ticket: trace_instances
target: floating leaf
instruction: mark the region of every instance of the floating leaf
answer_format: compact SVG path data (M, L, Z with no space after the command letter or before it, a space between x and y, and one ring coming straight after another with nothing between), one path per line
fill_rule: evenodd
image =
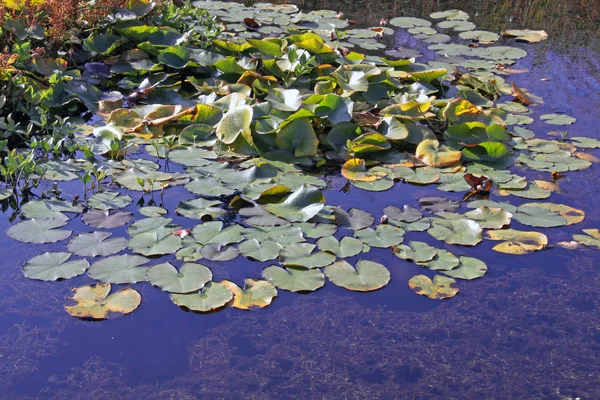
M239 250L242 255L247 258L263 262L276 259L279 255L279 253L283 247L283 246L276 242L271 240L266 240L262 242L262 243L255 239L251 239L243 242L239 246Z
M424 275L417 275L409 280L409 287L418 294L424 295L432 299L444 299L453 297L460 291L456 286L456 281L451 278L445 277L441 275L435 275L432 280L428 277Z
M392 219L409 223L418 221L423 217L422 213L417 209L408 205L404 205L402 210L395 206L390 206L386 207L383 211L386 216Z
M99 320L115 318L132 312L141 304L141 297L139 293L133 289L128 287L109 295L111 288L110 283L75 288L68 298L77 304L65 306L66 311L71 315L79 318L86 319Z
M271 302L273 298L277 296L277 291L273 285L270 282L262 280L255 280L248 278L246 278L243 290L234 283L226 280L222 282L234 295L233 307L246 310L252 310L262 308L268 306Z
M147 217L159 217L164 215L167 214L167 210L161 207L150 206L146 206L139 209L140 214Z
M216 310L228 304L233 297L233 294L229 288L222 283L214 282L209 282L199 291L194 293L180 294L172 293L170 297L174 304L192 311L199 312L208 312Z
M83 222L92 227L102 229L109 229L125 225L131 220L133 214L129 212L120 211L111 213L107 210L91 210L83 215Z
M420 160L431 167L440 168L449 167L456 164L460 161L461 155L460 151L438 150L440 145L437 140L428 139L422 141L417 147L415 156Z
M251 135L250 126L253 116L253 108L246 105L241 105L229 110L224 116L217 126L216 131L217 136L223 143L230 144L234 143L240 134L247 136Z
M544 121L548 124L555 125L568 125L572 124L576 122L576 118L563 114L546 114L541 116L540 115L540 120Z
M514 37L518 40L533 43L540 42L548 38L548 34L543 30L527 30L529 29L519 30L516 29L512 30L508 30L502 31L502 36Z
M333 213L335 217L336 222L339 227L354 230L358 230L366 228L372 225L374 221L373 216L369 213L365 211L359 209L353 208L347 212L339 208L334 208Z
M149 262L149 259L136 255L121 255L105 258L93 264L88 270L88 275L92 278L107 283L119 284L140 282L145 280L146 274L148 267L139 267Z
M363 250L363 243L362 241L352 237L343 237L339 242L334 236L328 236L319 239L317 242L320 250L331 253L340 258L346 258L354 256L362 252Z
M425 185L430 184L436 182L440 179L440 175L438 170L431 168L427 167L423 168L418 168L414 170L410 168L402 166L397 166L392 171L395 178L400 178L410 183L417 184Z
M537 232L528 232L509 229L507 230L487 231L485 237L486 239L493 240L501 240L503 242L493 247L493 250L508 254L520 255L545 248L548 243L548 239L544 234Z
M95 232L91 233L83 233L71 239L67 246L69 251L80 256L96 257L101 256L106 256L118 253L126 248L128 243L127 239L123 238L115 238L109 239L112 233L106 232Z
M262 277L278 288L281 289L293 292L309 292L317 290L324 285L325 281L323 273L318 269L306 269L298 267L291 267L283 268L273 265L264 269L262 273Z
M204 220L205 219L211 219L223 216L227 212L223 209L216 206L222 205L222 202L217 200L208 200L200 198L192 200L179 202L176 212L187 218Z
M201 264L189 263L184 263L178 271L172 264L167 262L151 266L146 273L146 280L152 285L160 288L161 290L173 293L189 293L202 289L206 283L210 282L212 278L212 273L207 267Z
M356 264L356 269L346 261L340 260L328 266L324 269L324 273L331 282L348 290L365 292L379 289L386 285L390 279L390 273L383 265L371 261L363 260L359 260Z
M7 234L10 238L23 242L40 244L57 242L68 238L72 232L67 230L55 229L66 225L66 221L51 219L32 219L24 221L12 226L8 229Z
M415 262L419 265L432 270L436 270L447 271L451 270L455 268L459 265L459 259L452 253L446 250L437 249L437 254L432 260L423 262Z
M537 207L537 203L528 203L528 205L523 205L518 207L517 211L514 215L514 219L525 225L536 227L545 227L545 228L562 226L567 225L567 221L558 213L548 209L540 207Z
M381 179L388 175L385 173L368 171L364 160L357 158L352 158L344 163L341 169L341 172L344 177L352 181L367 182L375 181Z
M500 208L492 208L485 206L481 206L472 211L465 213L464 216L472 220L475 220L482 228L493 229L500 229L504 226L509 225L513 216L511 213Z
M408 246L404 245L394 246L393 251L394 255L404 260L413 261L417 263L421 263L431 261L437 254L437 250L426 243L417 241L411 241Z
M440 218L430 218L432 226L427 232L436 239L441 240L449 244L457 244L467 246L474 246L482 241L482 228L477 222L467 219L451 220Z
M283 203L274 204L269 204L265 207L272 213L291 222L305 222L316 215L323 207L325 199L321 191L315 187L308 185L303 185L286 199Z
M132 198L127 195L122 195L117 192L106 192L96 193L88 199L88 205L93 208L99 210L109 210L123 208L132 203Z
M482 261L476 258L461 256L460 261L458 268L449 271L445 271L444 274L454 278L461 279L470 280L479 278L486 274L487 270L487 265Z
M297 266L310 269L323 267L330 264L336 260L336 256L328 252L312 252L316 248L316 244L302 243L285 246L280 252L280 263L286 266Z
M591 247L596 247L600 249L600 229L586 229L582 231L587 235L573 235L573 239L579 243Z
M460 207L460 203L457 202L444 197L424 197L419 199L419 205L424 209L434 212L438 212L447 211L451 212L455 211Z
M23 267L23 272L25 276L31 279L46 281L55 281L61 279L69 279L82 274L89 266L88 260L83 259L71 261L67 261L72 255L66 252L46 252L46 253L36 256L27 261Z
M404 240L404 230L390 225L378 225L375 230L368 228L355 231L355 237L371 247L383 248L387 248L398 245Z

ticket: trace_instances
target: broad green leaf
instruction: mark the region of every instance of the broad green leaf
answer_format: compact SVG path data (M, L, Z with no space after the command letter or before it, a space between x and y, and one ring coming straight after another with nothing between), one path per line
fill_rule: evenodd
M233 298L233 294L229 288L222 283L214 282L208 282L200 291L186 294L180 294L174 293L170 295L170 297L174 304L192 311L199 312L210 312L221 308L228 304Z
M298 267L291 267L283 268L273 265L264 269L261 276L279 289L295 292L309 292L314 291L324 286L325 280L323 273L318 269L306 269Z
M314 187L307 185L302 185L301 188L292 193L286 200L281 203L275 204L269 204L266 206L267 210L274 214L291 222L305 222L317 214L322 209L325 198L320 190Z
M103 257L115 254L123 250L127 247L128 243L127 239L123 238L115 238L109 239L111 233L98 231L91 233L83 233L71 239L67 246L69 251L80 256L96 257L101 256Z
M72 232L67 230L55 229L66 225L67 222L62 220L48 219L33 219L24 221L12 226L8 229L7 234L10 238L23 242L40 244L57 242L68 238Z
M207 267L201 264L185 263L178 270L171 264L167 262L155 265L149 268L146 273L146 280L154 286L158 287L164 291L174 293L189 293L202 289L206 283L210 282L212 278L212 273Z
M371 247L383 248L387 248L398 245L403 242L405 230L389 225L379 225L374 229L368 228L360 230L354 232L355 237Z
M390 279L390 273L383 265L371 261L363 260L358 261L355 268L346 261L340 260L328 266L324 269L324 273L331 282L337 285L353 291L359 291L363 292L376 290L386 286Z
M88 275L92 278L107 283L119 284L134 283L144 281L148 267L139 267L151 261L144 257L136 255L121 255L105 258L91 265L88 271Z
M457 268L449 271L446 271L443 273L453 278L460 279L470 280L479 278L486 274L487 270L487 265L482 261L476 258L461 256L460 259L460 263Z
M23 267L23 273L27 278L46 281L55 281L61 279L69 279L82 274L89 266L88 261L84 259L68 261L72 254L64 252L46 252L46 253L36 256L27 261Z
M240 134L249 136L251 135L250 126L253 116L253 111L252 107L245 105L241 105L229 110L224 116L217 126L216 131L217 136L223 143L232 144L237 139Z

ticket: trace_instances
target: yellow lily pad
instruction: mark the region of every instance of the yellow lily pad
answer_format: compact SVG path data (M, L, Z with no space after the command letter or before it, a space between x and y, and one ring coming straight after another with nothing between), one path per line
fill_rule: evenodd
M409 287L418 294L424 295L432 299L444 299L454 297L460 290L454 286L457 284L455 279L439 275L435 275L432 280L425 275L417 275L409 280Z
M522 255L545 248L548 243L548 238L544 234L537 232L525 231L521 231L510 229L505 230L499 230L487 231L485 238L489 240L504 241L493 247L493 250L508 254Z
M255 280L248 278L246 278L243 290L233 282L225 280L220 283L224 284L234 295L233 307L240 309L249 310L257 309L265 307L271 304L272 299L277 296L277 291L273 285L269 282L264 280Z
M101 320L115 318L132 312L141 304L141 297L139 293L132 288L128 287L109 295L111 288L111 284L107 283L80 287L73 289L73 293L67 298L74 301L77 304L65 306L66 311L73 316L84 319Z

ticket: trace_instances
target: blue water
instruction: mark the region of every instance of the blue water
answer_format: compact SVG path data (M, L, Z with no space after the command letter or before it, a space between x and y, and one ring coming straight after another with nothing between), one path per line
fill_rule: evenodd
M456 253L482 258L490 270L483 279L458 283L462 293L450 300L438 302L416 295L408 288L407 280L423 269L393 256L390 250L372 249L366 258L385 264L392 274L390 285L373 293L354 293L328 283L321 290L305 295L281 291L271 306L251 313L229 308L217 313L201 315L177 309L164 293L144 283L134 285L144 298L140 308L128 316L104 322L79 321L67 315L62 307L71 287L93 283L86 275L64 282L35 282L22 277L20 269L24 262L41 252L39 246L24 245L5 237L0 243L0 314L0 398L173 399L210 398L304 399L309 398L346 399L400 398L405 399L529 399L600 398L600 365L596 360L600 350L600 286L598 253L591 250L568 251L557 247L518 258L490 251L494 243L486 241L474 248L446 247ZM551 39L541 44L523 45L531 55L517 64L531 72L510 78L545 99L545 104L536 108L536 114L559 111L577 117L577 123L567 128L571 134L600 138L598 115L600 87L600 53L580 45L560 46ZM551 243L567 239L584 228L600 228L598 165L586 171L572 174L560 181L562 193L554 194L550 200L585 210L587 217L583 224L557 229L535 229L547 234ZM399 183L389 192L375 193L352 188L348 194L340 191L345 182L333 176L325 193L328 204L362 208L378 218L386 205L416 205L419 196L440 194L458 200L463 196ZM245 277L259 278L262 268L270 264L240 258L224 263L201 261L210 267L216 280L229 279L241 283ZM181 187L169 189L165 205L176 222L191 228L193 223L174 214L176 203L193 197ZM542 139L552 126L537 122L530 126ZM68 226L79 233L92 230L75 217ZM408 240L431 240L427 233L408 233ZM0 218L0 232L9 228L8 214ZM45 245L45 251L62 251L64 244ZM81 190L75 183L63 185L65 192ZM513 222L515 229L533 230ZM124 229L116 228L114 235L125 235ZM140 194L130 193L136 202Z

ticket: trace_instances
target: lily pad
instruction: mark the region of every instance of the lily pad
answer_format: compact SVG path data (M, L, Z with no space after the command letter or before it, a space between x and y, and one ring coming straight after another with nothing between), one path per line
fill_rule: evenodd
M409 285L411 289L417 293L428 297L432 299L444 299L454 297L460 290L455 286L456 282L454 279L440 275L435 275L432 280L425 275L417 275L409 280Z
M68 299L75 303L74 305L66 305L65 308L68 313L73 316L84 319L98 320L111 319L133 312L141 304L141 297L139 293L133 289L128 287L109 295L111 288L110 282L104 284L100 284L75 288Z
M92 208L99 210L109 210L122 208L127 206L132 203L132 198L127 195L123 195L117 192L110 192L106 192L96 193L88 199L88 205Z
M345 236L339 242L334 236L329 236L318 239L317 243L320 250L331 253L340 258L346 258L354 256L362 252L364 246L361 240L351 237Z
M449 276L453 278L469 280L476 279L481 277L486 274L488 268L486 264L482 261L476 258L461 256L460 259L460 263L457 268L449 271L445 271L444 274Z
M437 249L431 246L426 243L417 241L410 241L408 246L404 245L394 246L393 249L393 254L402 259L419 263L427 262L433 260L437 253Z
M453 269L459 266L459 259L452 253L446 250L437 249L437 254L432 260L423 262L417 262L417 264L424 267L432 270L441 271L448 271Z
M229 288L222 283L214 282L208 282L200 291L192 293L182 294L172 293L170 297L174 304L192 311L199 312L208 312L216 310L225 306L233 299L233 294Z
M405 230L389 225L379 225L374 229L368 228L355 231L355 237L371 247L383 248L387 248L398 245L403 241Z
M283 246L276 242L271 240L267 240L262 242L262 243L255 239L251 239L243 242L239 246L239 250L242 255L247 258L263 262L276 259L279 255L279 252L282 250Z
M541 116L540 115L540 120L544 121L548 124L555 125L570 125L576 122L576 118L569 116L565 114L546 114Z
M238 286L234 283L226 280L221 283L225 286L233 293L234 297L233 307L245 310L251 310L263 308L271 304L272 299L277 296L277 291L275 288L270 282L262 280L254 280L247 277L243 289Z
M286 290L293 292L312 292L322 287L325 283L325 278L322 272L318 269L306 269L298 267L291 267L283 268L273 265L264 269L262 273L263 278L270 282L279 289Z
M10 238L23 242L41 244L58 242L68 238L72 232L67 230L55 229L66 225L66 221L51 219L32 219L24 221L12 226L8 229L7 234Z
M442 218L430 218L432 226L427 232L436 239L443 241L449 244L457 244L467 246L474 246L482 241L482 227L476 222L472 220L466 219L451 220Z
M586 229L582 231L587 235L573 235L573 239L578 242L586 246L592 247L596 247L600 249L600 229Z
M492 208L485 206L481 206L472 211L465 213L464 216L477 222L482 228L493 229L500 229L504 226L509 225L513 216L511 213L500 208Z
M128 243L127 239L123 238L115 238L109 239L111 232L99 232L87 233L83 233L71 239L67 246L69 251L80 256L96 257L101 256L107 256L115 254L123 250L127 247Z
M371 261L363 260L359 260L356 264L356 268L352 267L348 262L342 260L334 263L328 266L324 269L324 273L331 282L337 285L353 291L359 291L363 292L376 290L386 286L390 279L390 273L383 265Z
M286 266L296 266L303 267L308 269L319 268L329 265L336 260L336 256L328 252L317 252L313 253L313 251L316 247L316 244L302 243L285 246L280 252L280 263Z
M23 273L27 278L45 281L54 281L62 279L69 279L82 274L89 266L88 261L84 259L68 261L72 254L64 252L46 252L46 253L36 256L27 261L23 267Z
M274 214L291 222L305 222L316 215L322 209L325 198L322 193L318 188L308 185L302 185L301 188L292 193L286 200L281 203L275 204L269 204L265 207Z
M130 212L119 211L111 213L109 210L91 210L83 215L83 222L92 227L102 229L109 229L119 227L129 223L133 214Z
M493 250L508 254L522 255L545 248L548 243L548 239L544 234L537 232L520 231L511 229L503 230L487 231L485 237L486 239L499 241L503 241L503 242L493 247Z
M212 278L212 272L205 266L200 264L190 263L184 263L178 271L172 264L167 262L151 266L146 273L146 280L154 286L158 287L164 291L174 293L189 293L202 289L206 283L210 282Z
M144 257L136 255L121 255L105 258L93 264L88 270L88 275L92 278L107 283L119 284L140 282L145 280L148 267L139 267L151 261Z

